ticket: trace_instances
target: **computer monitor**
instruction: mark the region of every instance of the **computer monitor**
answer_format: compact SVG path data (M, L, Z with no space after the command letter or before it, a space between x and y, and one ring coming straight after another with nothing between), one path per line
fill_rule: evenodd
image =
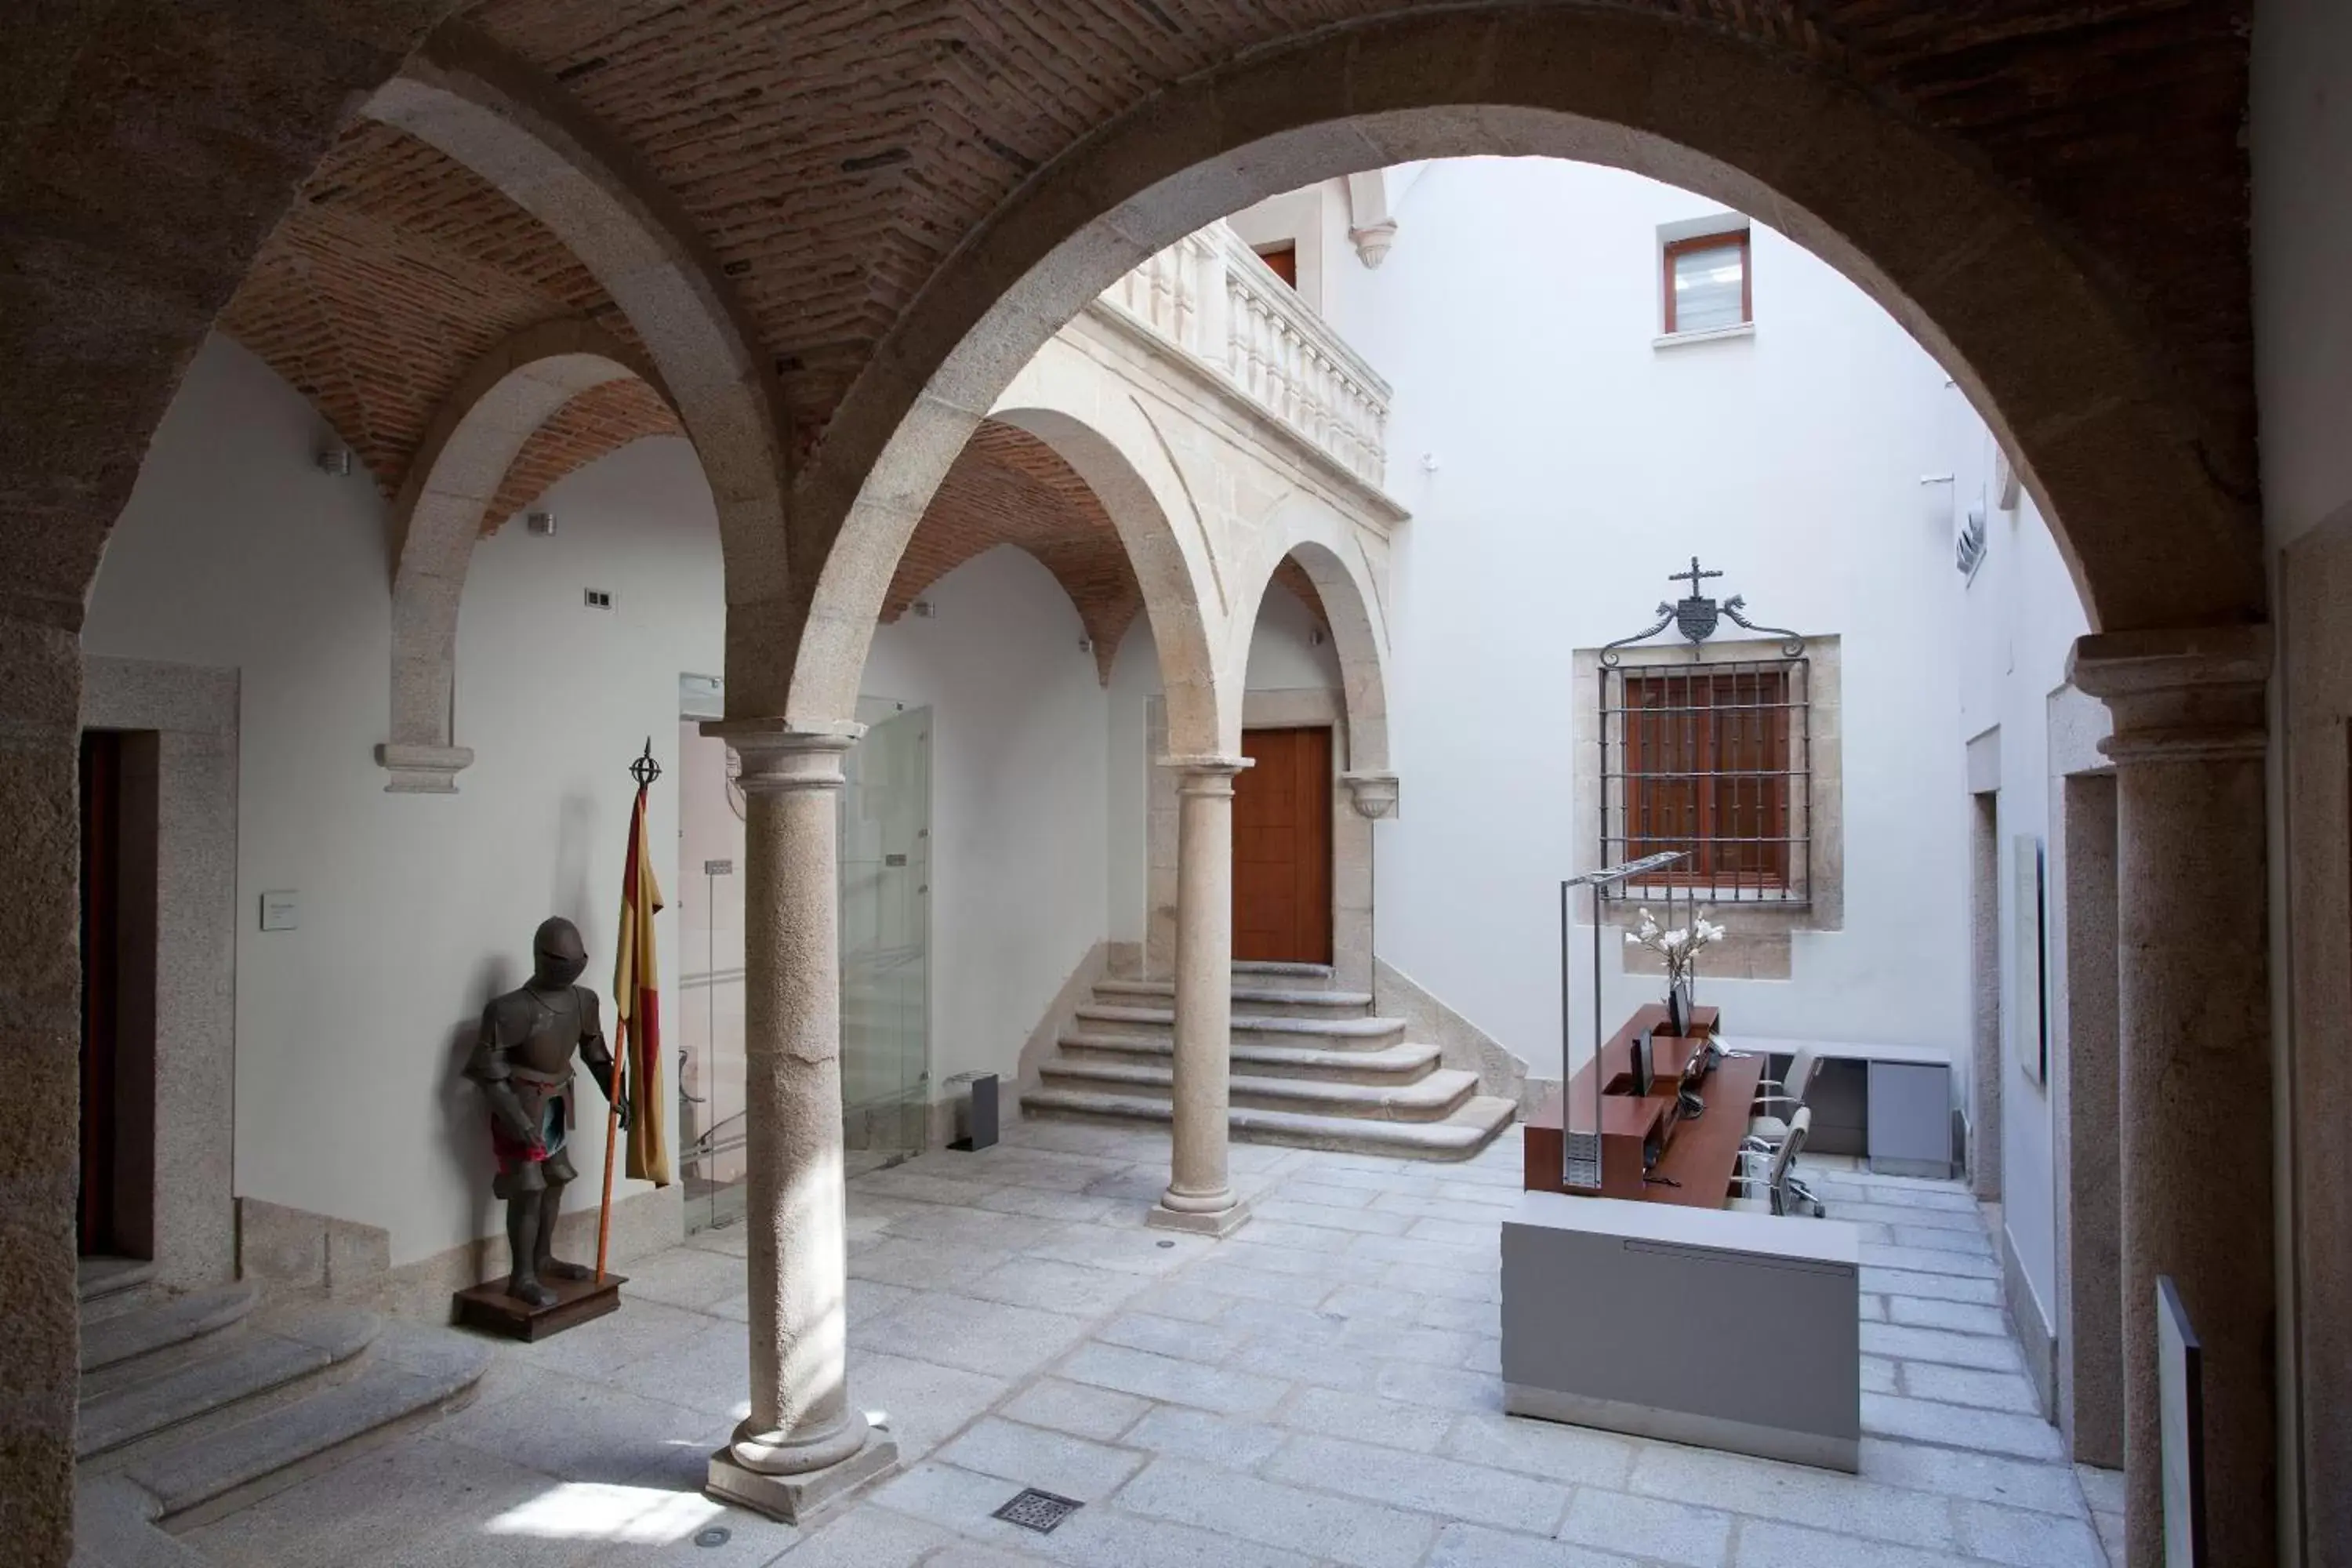
M1631 1045L1632 1072L1635 1095L1646 1097L1653 1091L1654 1077L1651 1031L1644 1029L1636 1034Z

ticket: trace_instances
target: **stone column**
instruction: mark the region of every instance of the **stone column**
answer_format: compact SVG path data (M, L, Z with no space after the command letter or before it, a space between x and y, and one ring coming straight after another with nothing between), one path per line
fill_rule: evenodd
M2209 1560L2218 1563L2271 1563L2276 1533L2272 1044L2268 1018L2264 687L2271 658L2266 628L2231 627L2179 632L2128 632L2085 637L2075 645L2070 675L2078 689L2106 700L2116 722L2102 748L2116 765L2121 1259L2127 1549L2131 1568L2160 1568L2164 1558L2155 1279L2169 1276L2202 1343Z
M708 1488L716 1496L796 1523L848 1489L896 1466L896 1443L849 1403L846 1374L845 1231L840 1055L837 826L842 756L861 731L856 725L819 731L772 721L730 721L703 726L737 751L747 806L745 886L747 1201L751 1415L710 1461Z
M1209 755L1168 758L1162 763L1179 775L1178 905L1174 989L1173 1111L1171 1184L1146 1220L1150 1225L1216 1236L1230 1234L1248 1218L1248 1205L1234 1196L1228 1177L1228 1121L1231 1034L1232 939L1232 814L1234 777L1251 763L1244 757Z
M76 1196L79 1175L79 740L82 668L72 627L0 613L0 801L10 823L0 857L12 894L0 916L0 1060L8 1063L9 1110L0 1131L0 1526L14 1562L34 1568L64 1568L72 1553L75 1430L79 1381Z

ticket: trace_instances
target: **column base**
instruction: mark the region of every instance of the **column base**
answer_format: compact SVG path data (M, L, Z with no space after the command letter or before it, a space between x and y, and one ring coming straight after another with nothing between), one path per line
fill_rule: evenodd
M1228 1207L1212 1212L1195 1212L1168 1208L1163 1198L1146 1214L1145 1223L1149 1226L1216 1237L1226 1237L1245 1223L1252 1214L1248 1200L1238 1198Z
M711 1455L705 1489L709 1495L791 1524L801 1525L866 1484L896 1469L899 1459L894 1437L878 1426L869 1429L866 1442L849 1457L822 1468L789 1475L772 1475L752 1470L737 1460L730 1447L722 1447Z

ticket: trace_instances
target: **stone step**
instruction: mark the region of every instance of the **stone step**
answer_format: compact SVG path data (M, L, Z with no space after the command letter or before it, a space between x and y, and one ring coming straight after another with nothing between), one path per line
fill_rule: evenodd
M1438 1065L1442 1055L1437 1046L1403 1042L1373 1049L1328 1049L1312 1047L1234 1042L1229 1053L1232 1064L1262 1076L1318 1078L1337 1082L1387 1083L1420 1076ZM1166 1036L1074 1032L1062 1036L1058 1042L1064 1053L1082 1058L1108 1054L1125 1059L1172 1059L1173 1039Z
M79 1367L85 1374L217 1332L245 1319L259 1299L259 1290L248 1282L165 1299L143 1309L85 1322L81 1332Z
M1300 1112L1323 1117L1429 1121L1442 1121L1475 1095L1476 1075L1462 1069L1437 1069L1403 1083L1365 1084L1302 1078L1233 1075L1229 1080L1230 1104L1235 1108ZM1172 1066L1056 1058L1043 1064L1040 1077L1048 1087L1160 1097L1172 1092Z
M79 1273L79 1314L84 1329L112 1317L142 1310L170 1299L172 1292L156 1279L156 1265L148 1259L81 1258Z
M445 1410L468 1395L492 1357L488 1345L450 1331L395 1322L383 1324L357 1375L206 1435L202 1441L173 1445L127 1466L123 1475L155 1500L164 1519L185 1515L259 1481L310 1463L346 1444L410 1419Z
M1441 1122L1396 1121L1235 1107L1227 1113L1230 1134L1237 1140L1388 1156L1454 1161L1472 1158L1512 1123L1517 1108L1501 1097L1474 1097ZM1023 1096L1024 1113L1044 1113L1124 1122L1171 1121L1169 1100L1135 1095L1048 1088Z
M1265 961L1234 961L1230 968L1238 982L1277 978L1297 985L1328 984L1335 979L1331 965L1316 963Z
M77 1427L77 1455L83 1461L121 1449L323 1372L359 1354L374 1340L382 1325L373 1313L331 1309L273 1322L268 1331L253 1327L199 1358L177 1361L168 1370L145 1380L84 1390Z
M1234 1006L1275 1016L1327 1016L1367 1014L1374 1000L1369 993L1265 984L1244 984L1237 976L1230 993ZM1112 980L1100 981L1094 988L1096 1001L1111 1005L1155 1005L1160 999L1173 999L1174 986L1172 980Z
M144 1284L154 1276L156 1266L152 1260L106 1257L81 1258L78 1264L78 1294L81 1302L88 1304Z
M1367 1048L1402 1042L1407 1021L1401 1018L1362 1017L1291 1017L1237 1013L1230 1020L1234 1042L1318 1044L1328 1048L1343 1048L1351 1045ZM1087 1004L1076 1008L1074 1017L1085 1032L1167 1035L1174 1029L1173 1008Z

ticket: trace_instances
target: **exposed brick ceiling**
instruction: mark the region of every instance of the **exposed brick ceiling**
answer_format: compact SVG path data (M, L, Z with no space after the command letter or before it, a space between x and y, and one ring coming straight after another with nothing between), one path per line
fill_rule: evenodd
M971 558L1000 544L1013 544L1036 557L1072 598L1106 685L1120 643L1143 607L1140 587L1115 526L1092 489L1059 454L1024 429L994 420L984 420L960 455L917 527L890 584L881 619L897 621L930 584ZM1300 599L1318 621L1328 626L1312 581L1296 561L1285 560L1275 580Z
M748 0L710 6L647 0L583 6L566 0L488 0L469 20L551 74L598 120L624 133L701 226L774 356L802 444L823 424L872 346L955 247L1034 170L1170 82L1245 52L1336 22L1412 8L1408 0L937 0L893 4ZM2077 237L2138 268L2123 290L2190 331L2234 386L2243 384L2248 342L2242 121L2250 0L1614 0L1737 33L1857 77L1895 110L1970 142L2001 177L2073 223ZM2241 430L2251 452L2251 395Z
M386 496L396 490L430 421L474 361L523 327L570 314L592 318L625 344L635 342L630 325L586 269L551 232L474 174L423 143L381 124L361 121L344 134L310 180L220 320L220 327L304 393L358 456ZM612 425L620 393L601 399L583 417ZM650 433L641 398L632 409L634 435ZM559 449L583 450L578 442L538 454L541 472Z
M1120 641L1143 605L1140 586L1114 526L1093 491L1063 458L1040 439L1014 426L989 419L973 434L924 513L893 578L881 616L886 623L898 619L925 588L963 563L999 544L1013 544L1031 553L1055 576L1075 604L1105 682Z
M813 440L876 343L957 246L1035 168L1177 78L1320 26L1407 8L1406 0L912 0L908 3L488 0L467 19L547 73L663 180L709 245L779 374L799 448ZM2182 371L2205 378L2252 452L2242 147L2249 0L1987 0L1932 7L1909 0L1601 0L1632 9L1664 9L1853 75L1893 111L1963 140L2011 186L2069 226L2067 237L2118 297L2164 323ZM390 493L438 406L476 358L517 329L569 313L588 316L627 342L635 334L604 290L552 234L472 173L401 132L362 121L339 139L223 317L221 325L309 395ZM920 530L886 613L899 614L921 584L994 542L1031 548L1067 587L1099 649L1112 649L1137 608L1131 576L1084 485L1034 441L1001 429L975 440ZM484 520L495 527L572 469L628 440L677 427L648 389L617 383L576 399L527 448Z
M641 437L682 433L677 416L658 393L642 380L626 378L594 385L573 397L524 443L483 518L484 532L492 531L518 514L569 473Z

